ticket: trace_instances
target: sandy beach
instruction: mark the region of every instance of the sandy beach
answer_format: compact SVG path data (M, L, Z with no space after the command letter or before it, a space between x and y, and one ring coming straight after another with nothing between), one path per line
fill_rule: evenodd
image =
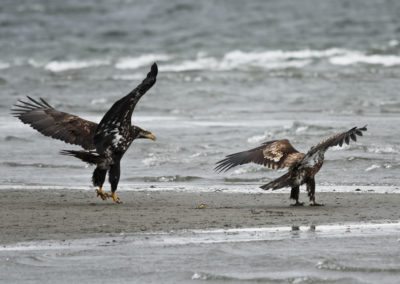
M259 194L213 193L154 192L121 192L120 197L125 202L119 206L108 201L104 202L95 197L94 192L78 190L37 190L31 191L11 190L4 193L0 201L0 243L4 245L24 241L56 239L57 240L126 234L138 232L153 232L192 229L257 227L287 226L298 225L340 224L352 222L390 222L400 220L399 202L400 204L400 194L346 193L317 193L317 199L327 205L320 207L290 207L289 193ZM199 209L200 204L205 204L205 208Z

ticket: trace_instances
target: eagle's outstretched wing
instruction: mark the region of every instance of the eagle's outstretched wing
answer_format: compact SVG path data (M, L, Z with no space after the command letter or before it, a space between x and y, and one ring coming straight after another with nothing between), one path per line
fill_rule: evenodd
M90 150L95 148L93 141L94 134L98 124L85 120L77 116L56 110L43 99L36 100L28 96L26 101L20 100L14 106L11 110L12 114L24 123L29 125L44 135L63 141L67 143L81 146L85 149Z
M363 136L363 131L367 131L367 126L365 125L366 126L360 128L358 127L354 127L348 131L336 134L324 140L315 146L310 149L307 153L306 156L310 156L317 152L322 151L326 152L325 151L330 147L336 146L340 146L341 147L344 143L349 144L350 140L357 141L357 136Z
M249 163L251 162L262 165L269 167L267 168L277 169L289 167L303 158L304 154L297 151L290 143L287 139L282 140L276 140L263 143L261 146L245 151L229 155L224 159L218 162L214 170L218 172L228 171L230 169L236 166Z
M101 143L101 141L109 140L109 136L113 133L117 133L118 129L123 125L131 125L131 117L134 109L136 105L139 100L155 83L158 72L158 68L155 62L151 67L151 69L146 78L133 90L127 95L116 102L113 105L107 112L102 119L96 131L95 138L94 137L95 144Z

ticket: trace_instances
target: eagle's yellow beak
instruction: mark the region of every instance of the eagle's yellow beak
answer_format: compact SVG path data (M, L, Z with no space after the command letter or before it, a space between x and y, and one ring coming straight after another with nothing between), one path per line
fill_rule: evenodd
M146 133L144 136L145 138L155 141L156 140L156 136L154 134L149 132L150 133Z

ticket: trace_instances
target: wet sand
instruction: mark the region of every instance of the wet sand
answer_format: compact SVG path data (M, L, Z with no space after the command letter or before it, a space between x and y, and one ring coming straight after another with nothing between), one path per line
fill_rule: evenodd
M0 244L8 244L25 241L54 239L58 240L117 235L123 233L168 231L190 229L257 227L263 227L320 224L339 224L353 222L388 222L400 220L400 194L348 193L317 193L317 200L327 205L320 207L290 207L289 192L269 194L205 193L189 193L164 191L154 192L121 192L120 196L124 203L119 205L96 198L94 192L78 190L12 190L2 192L0 203ZM303 201L307 196L303 195Z

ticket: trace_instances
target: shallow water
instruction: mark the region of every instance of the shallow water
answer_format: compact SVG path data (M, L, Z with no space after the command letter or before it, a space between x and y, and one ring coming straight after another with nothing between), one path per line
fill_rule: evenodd
M79 281L90 283L111 281L115 283L185 283L189 282L232 283L376 283L395 283L400 276L399 223L390 224L356 224L301 227L253 228L201 231L180 231L176 232L127 235L122 234L105 238L24 243L0 248L0 274L4 283L24 281L31 283L63 283Z

